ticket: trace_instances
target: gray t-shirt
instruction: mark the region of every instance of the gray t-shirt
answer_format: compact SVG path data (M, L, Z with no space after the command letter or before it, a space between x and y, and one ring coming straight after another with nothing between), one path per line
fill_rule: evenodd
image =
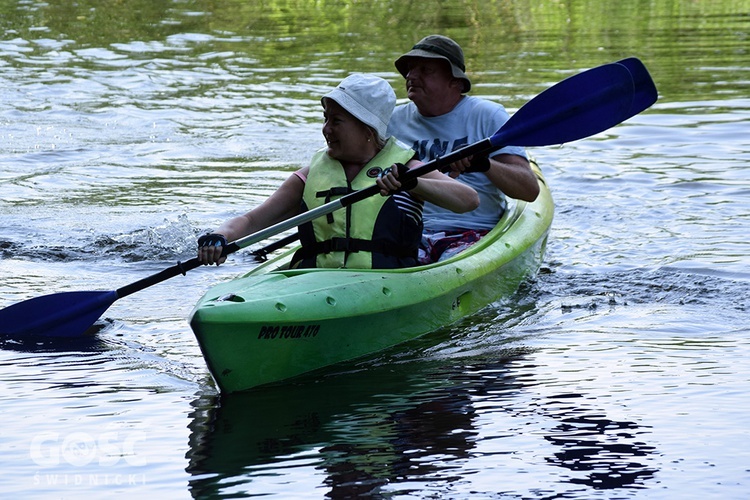
M497 103L473 96L464 96L455 108L448 113L435 117L423 117L412 102L396 107L389 123L388 133L416 151L421 161L426 162L487 138L495 134L510 117L503 106ZM475 211L463 214L458 214L425 202L424 213L424 223L426 232L449 231L471 229L493 229L506 207L505 196L492 184L484 173L472 173L460 175L458 179L471 186L479 193L480 205ZM514 154L527 158L524 147L508 146L493 153L493 156L502 153Z

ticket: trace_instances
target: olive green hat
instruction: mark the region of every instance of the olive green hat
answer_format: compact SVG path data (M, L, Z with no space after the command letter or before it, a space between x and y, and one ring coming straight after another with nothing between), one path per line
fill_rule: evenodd
M405 77L408 71L408 59L418 57L424 58L441 59L446 60L450 65L453 77L463 80L464 84L463 93L469 92L471 87L471 83L465 72L464 54L460 46L454 41L446 36L438 35L431 35L424 38L414 45L410 51L404 54L395 61L395 65L400 74Z

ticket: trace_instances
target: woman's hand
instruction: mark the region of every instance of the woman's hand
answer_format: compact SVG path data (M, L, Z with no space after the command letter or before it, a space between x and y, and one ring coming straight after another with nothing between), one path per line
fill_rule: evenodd
M226 256L222 256L223 249L228 245L228 243L224 235L215 233L210 233L200 237L198 240L198 259L202 264L207 265L215 264L218 266L226 261Z
M410 169L403 164L397 163L385 170L381 176L375 181L380 188L381 196L387 196L399 191L409 191L417 187L419 179L415 178L402 182L399 178L401 177Z

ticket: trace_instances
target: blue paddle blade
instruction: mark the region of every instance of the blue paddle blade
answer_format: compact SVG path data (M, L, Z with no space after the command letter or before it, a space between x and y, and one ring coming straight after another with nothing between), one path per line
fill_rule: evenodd
M79 292L66 292L42 296L24 301L7 307L0 310L0 334L10 336L74 337L83 335L118 297L117 291L83 291Z
M545 146L570 142L594 135L615 126L631 116L635 92L633 79L629 70L623 64L613 63L597 67L568 78L541 93L518 110L490 140L495 149L509 145L528 147Z
M645 66L638 58L631 57L616 62L626 67L631 74L634 84L635 93L634 94L633 103L629 112L629 117L634 116L646 109L655 103L658 97L658 93L654 82Z

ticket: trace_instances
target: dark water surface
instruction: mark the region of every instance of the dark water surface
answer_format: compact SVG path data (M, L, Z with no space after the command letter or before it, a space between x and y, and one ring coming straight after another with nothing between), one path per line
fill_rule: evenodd
M654 108L603 134L565 146L534 149L558 206L541 274L513 296L460 323L398 349L280 387L220 399L186 320L193 306L209 286L255 265L247 252L237 253L225 267L193 271L114 303L96 335L74 341L0 339L0 491L12 498L209 498L259 496L287 498L745 498L750 488L750 400L746 394L750 379L750 243L750 1L701 2L493 1L278 1L133 0L128 2L0 0L0 307L50 292L116 289L193 256L196 235L259 203L322 144L319 96L351 71L378 72L406 97L392 61L425 34L441 31L464 45L475 94L503 102L512 111L555 82L584 69L633 55L643 59L661 91Z

